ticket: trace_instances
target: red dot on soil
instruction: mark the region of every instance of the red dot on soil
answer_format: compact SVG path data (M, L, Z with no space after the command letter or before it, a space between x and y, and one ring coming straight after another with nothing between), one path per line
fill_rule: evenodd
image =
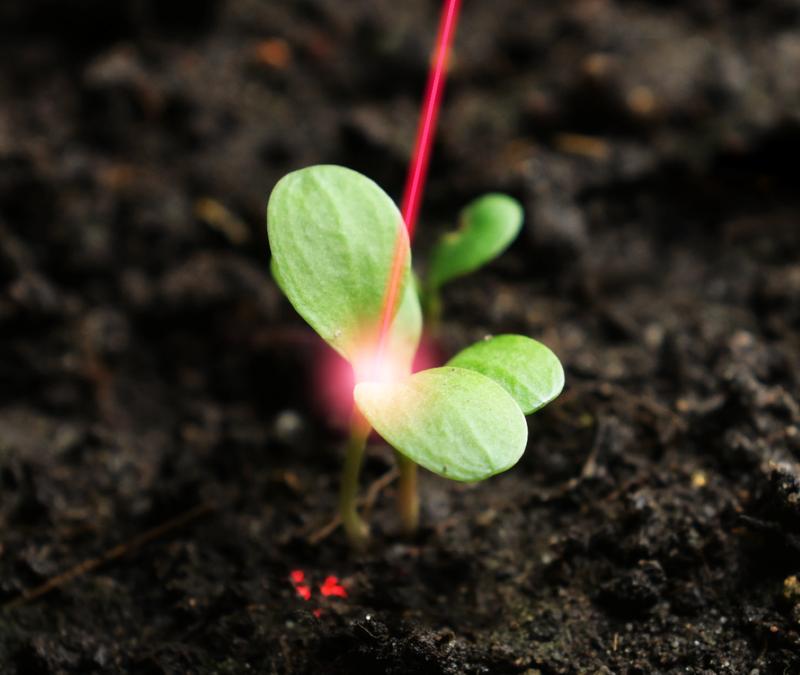
M319 618L320 617L322 613L322 609L318 608L316 609L314 609L312 613L316 618Z
M311 588L306 585L297 585L296 590L297 594L305 600L308 601L311 597Z
M305 573L301 570L297 569L291 571L290 576L291 581L296 584L304 582L305 577Z
M320 591L324 597L333 596L345 598L347 597L347 591L339 582L338 578L334 576L328 576L320 587Z

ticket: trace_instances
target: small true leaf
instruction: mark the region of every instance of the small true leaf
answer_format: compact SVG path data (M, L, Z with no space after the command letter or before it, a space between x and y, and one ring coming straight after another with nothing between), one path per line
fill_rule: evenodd
M491 261L506 249L519 233L523 220L523 210L520 204L512 198L501 194L488 194L470 203L461 213L459 229L444 236L434 250L430 259L428 282L429 288L434 291L449 280L471 272Z
M451 367L443 367L420 372L397 382L385 383L364 382L356 386L355 397L358 408L379 434L398 451L416 463L439 475L458 481L479 481L508 469L518 461L525 449L527 438L527 426L521 410L512 397L494 381L474 371Z
M270 197L267 215L273 274L295 309L322 337L346 358L352 361L373 335L379 322L389 276L399 237L405 249L405 274L400 296L402 302L411 302L404 292L409 280L410 254L401 215L393 202L377 184L357 172L339 166L315 166L290 173L277 184ZM413 308L406 307L407 316L413 320Z
M564 385L564 372L560 361L549 348L533 339L519 335L501 335L481 341L463 350L450 360L447 365L476 371L492 379L510 393L525 414L529 414L539 409L557 397Z

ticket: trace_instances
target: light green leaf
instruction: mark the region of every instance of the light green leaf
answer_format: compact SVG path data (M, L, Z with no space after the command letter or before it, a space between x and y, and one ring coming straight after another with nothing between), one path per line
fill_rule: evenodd
M470 203L461 213L459 229L444 235L432 254L429 265L428 286L433 291L452 279L474 271L492 260L505 250L517 236L522 226L524 214L521 205L513 198L500 194L488 194Z
M481 341L463 350L450 360L447 365L476 371L494 380L510 393L525 414L535 412L558 396L564 385L564 370L559 360L549 348L533 339L519 335L501 335Z
M363 344L372 335L371 331L380 319L385 290L381 292L378 313L369 317L367 312L359 312L357 307L352 307L354 314L368 317L355 322L345 318L343 325L355 326L355 330L342 329L342 333L337 336L336 329L323 333L324 327L341 314L330 304L337 304L337 299L331 296L326 302L316 296L309 299L309 289L295 287L287 282L282 266L277 262L281 258L298 266L291 256L278 256L273 248L273 256L269 263L274 280L299 312L315 329L320 325L322 329L317 331L358 369L367 369L370 358L370 345ZM411 372L411 365L416 353L422 331L422 313L414 281L409 270L392 326L387 349L387 358L397 375L404 376ZM311 290L325 290L318 288L321 268L327 266L329 272L333 268L341 284L350 288L358 285L358 281L364 278L359 271L349 270L356 280L347 279L344 274L349 268L334 265L331 260L330 249L324 249L318 257L313 280L307 283ZM342 174L338 181L367 183L369 193L380 189L373 183L359 174L349 170L326 166L308 168L296 173L307 172L317 174L316 178L330 174ZM270 238L275 234L279 239L279 229L289 221L278 216L268 215ZM270 201L270 208L284 197L278 190L282 182L276 188ZM338 304L353 305L358 301L346 295ZM356 237L356 241L351 243L353 249L364 244L364 237ZM393 204L389 204L394 217L400 217ZM316 317L321 314L322 318L313 323L310 317ZM318 242L314 241L310 247L319 249ZM398 242L394 241L392 251L393 256ZM370 231L374 233L374 225L370 224ZM290 218L298 218L295 213Z
M377 184L359 173L343 167L323 165L292 172L279 181L271 194L267 210L268 233L272 256L272 269L277 282L299 314L337 351L352 362L375 337L398 239L404 247L405 269L400 305L411 302L405 291L410 275L410 255L407 238L401 215L393 202ZM394 322L407 334L413 334L413 307L406 306L404 320Z
M386 193L367 177L344 167L327 165L311 167L285 175L272 190L267 209L267 228L272 256L273 276L296 310L326 342L352 363L374 338L380 317L389 276L399 237L405 258L405 268L401 300L409 303L404 287L408 282L411 257L407 237L400 212ZM414 308L406 306L406 316L413 321ZM402 325L405 333L413 332L413 327Z
M527 426L522 412L512 397L494 381L474 371L451 367L443 367L420 372L399 381L387 383L364 382L355 387L355 398L358 408L379 434L398 451L416 463L439 475L458 481L479 481L508 469L518 461L525 449L527 438Z

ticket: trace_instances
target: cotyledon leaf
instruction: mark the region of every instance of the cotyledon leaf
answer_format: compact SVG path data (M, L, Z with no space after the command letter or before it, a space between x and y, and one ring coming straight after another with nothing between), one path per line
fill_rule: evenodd
M564 372L560 361L550 349L541 343L525 336L517 335L499 335L476 343L460 352L449 361L447 365L476 371L494 380L510 393L525 414L529 414L539 409L557 397L564 387Z
M517 462L525 450L527 439L527 426L521 409L506 390L489 378L471 370L447 366L423 371L398 381L385 383L363 382L355 387L355 401L360 411L380 435L398 451L416 463L439 475L458 481L479 481L506 470Z
M410 276L410 254L407 236L400 212L386 193L370 179L347 168L329 165L319 165L293 172L281 179L272 191L267 210L268 235L272 254L273 275L296 310L330 345L351 362L357 358L366 340L372 339L379 322L393 259L398 245L404 246L405 269L398 307L409 300L405 292ZM413 307L406 307L407 316L412 318Z
M462 212L460 218L460 228L443 236L433 251L429 264L428 287L433 291L452 279L471 272L491 261L506 249L517 236L523 223L524 214L521 205L511 197L500 194L489 194L472 201Z

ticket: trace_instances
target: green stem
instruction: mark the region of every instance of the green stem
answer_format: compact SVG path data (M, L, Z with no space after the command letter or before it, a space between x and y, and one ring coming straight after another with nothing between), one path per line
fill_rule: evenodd
M417 478L418 472L416 463L395 450L396 460L398 464L399 474L398 499L398 508L405 534L410 536L416 533L419 522L419 499L417 487Z
M370 430L370 426L356 410L351 423L351 429L347 447L340 488L339 510L343 526L352 546L356 548L364 548L369 536L369 528L359 515L357 509L357 499L359 484L359 475L366 443Z
M442 311L442 304L440 292L437 288L429 288L425 291L423 303L425 324L430 335L437 335L439 331Z

